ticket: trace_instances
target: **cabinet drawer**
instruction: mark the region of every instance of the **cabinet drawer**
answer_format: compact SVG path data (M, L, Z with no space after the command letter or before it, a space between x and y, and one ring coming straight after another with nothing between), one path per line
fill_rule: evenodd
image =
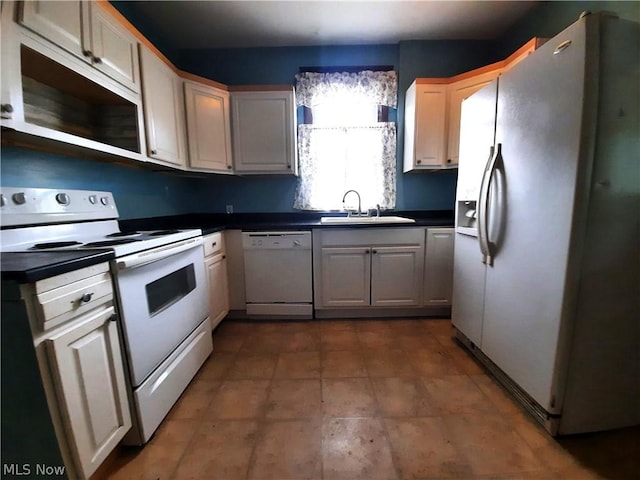
M68 285L36 294L36 306L38 319L46 329L79 315L111 300L113 296L113 292L110 274L106 272L99 275L93 276Z
M218 232L206 236L203 238L204 252L205 257L216 254L220 253L224 253L224 238L222 232Z

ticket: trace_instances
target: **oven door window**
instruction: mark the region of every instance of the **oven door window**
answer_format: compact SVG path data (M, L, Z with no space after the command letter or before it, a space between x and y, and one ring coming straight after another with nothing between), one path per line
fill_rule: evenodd
M194 267L193 263L188 265L146 285L146 294L149 313L150 318L154 316L183 298L196 288L196 281Z

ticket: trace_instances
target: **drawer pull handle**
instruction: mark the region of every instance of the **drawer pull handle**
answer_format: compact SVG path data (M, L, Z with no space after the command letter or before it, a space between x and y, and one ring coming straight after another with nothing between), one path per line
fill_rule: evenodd
M94 294L95 293L84 293L80 299L80 303L86 303L90 302Z
M212 242L212 247L215 247L217 244L217 242Z

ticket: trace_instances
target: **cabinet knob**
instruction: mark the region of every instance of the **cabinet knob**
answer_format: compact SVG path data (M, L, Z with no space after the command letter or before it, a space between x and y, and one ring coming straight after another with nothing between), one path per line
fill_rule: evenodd
M86 303L90 302L94 294L95 293L84 293L80 299L80 303Z
M12 113L14 110L12 105L10 104L2 104L1 107L1 112L4 113Z
M212 242L212 247L215 247L217 244L217 242Z
M452 160L451 159L447 159L447 164L451 164Z
M374 254L377 254L377 250L373 249L375 250L372 250L373 255Z
M157 150L153 149L150 153L153 155L156 155L157 154Z
M93 62L97 64L101 64L102 63L102 59L99 57L95 57L94 55L93 60Z
M115 322L117 321L118 317L116 313L112 314L109 318L110 321Z
M226 259L226 255L222 255L222 259Z
M420 164L423 162L421 160L416 160L418 161L415 163Z
M364 251L366 252L365 253L369 254L370 252L370 250L368 249Z
M92 52L89 50L82 50L82 54L86 57L92 57Z
M227 165L227 169L231 170L232 168L232 166L231 165Z
M287 169L291 169L291 164L287 164Z

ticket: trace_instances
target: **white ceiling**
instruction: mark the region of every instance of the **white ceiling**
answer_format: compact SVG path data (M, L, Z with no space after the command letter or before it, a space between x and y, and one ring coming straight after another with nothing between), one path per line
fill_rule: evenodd
M392 44L406 40L494 39L502 34L538 2L532 1L442 1L428 0L416 1L394 0L370 1L212 1L190 1L138 1L128 5L174 48L210 48L366 44Z

